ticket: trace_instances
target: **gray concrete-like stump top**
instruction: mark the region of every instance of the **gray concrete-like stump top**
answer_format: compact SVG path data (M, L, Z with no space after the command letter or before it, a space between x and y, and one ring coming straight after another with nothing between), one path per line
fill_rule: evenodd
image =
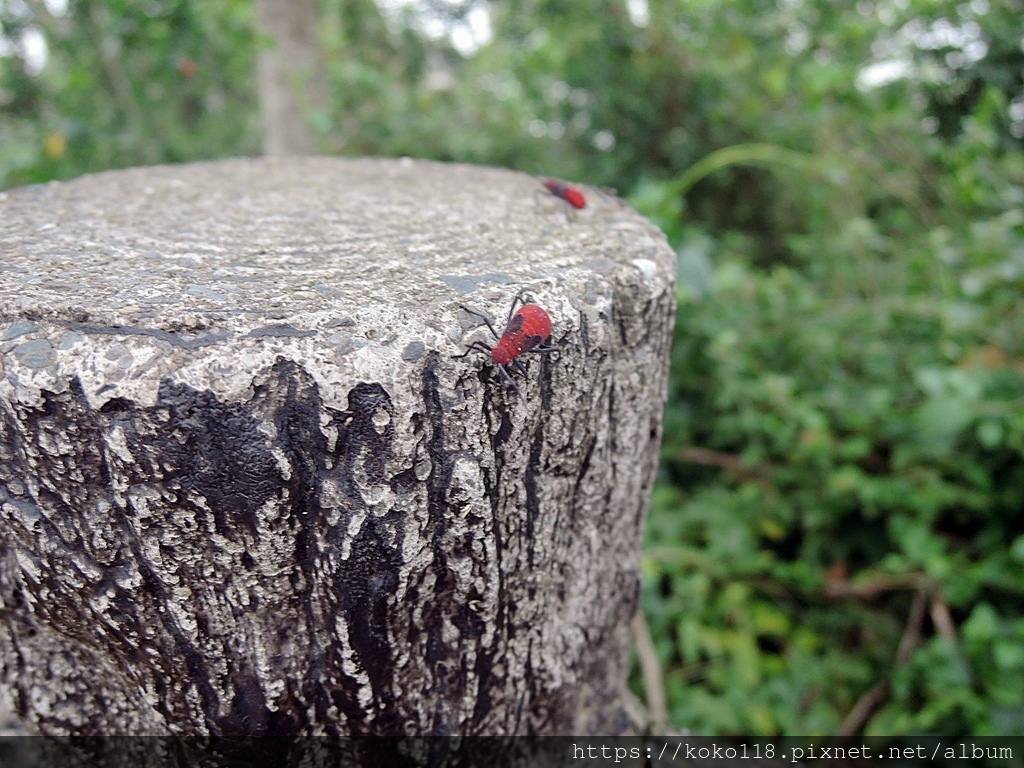
M623 733L631 728L622 711L629 624L638 596L638 551L657 457L674 303L674 255L659 231L619 201L590 192L586 209L574 215L530 176L503 170L405 160L292 159L231 161L128 170L0 193L0 695L28 726L50 733L144 733L185 735ZM502 329L512 297L522 288L553 317L555 354L530 356L519 395L499 385L483 355L454 359L471 339L492 340L460 303L488 312Z

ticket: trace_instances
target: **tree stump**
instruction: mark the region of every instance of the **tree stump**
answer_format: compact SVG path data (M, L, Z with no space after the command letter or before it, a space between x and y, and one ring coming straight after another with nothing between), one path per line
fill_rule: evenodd
M0 692L27 728L48 734L169 734L182 736L624 734L631 728L623 710L630 620L637 608L639 546L657 461L674 307L674 255L659 230L616 199L590 192L588 207L576 214L528 175L495 169L406 160L281 158L130 169L0 194ZM520 288L552 315L555 354L524 356L528 370L515 391L502 384L483 354L456 359L470 340L489 336L460 304L489 313L501 327Z

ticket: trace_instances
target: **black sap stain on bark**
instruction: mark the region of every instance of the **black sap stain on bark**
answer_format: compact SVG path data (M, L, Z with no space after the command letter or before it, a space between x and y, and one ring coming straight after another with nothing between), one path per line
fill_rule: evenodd
M283 484L281 471L272 455L267 435L259 430L259 423L244 403L223 403L209 391L197 391L187 385L165 381L161 383L155 408L157 419L150 419L142 408L141 419L124 420L117 410L101 411L125 429L130 451L135 455L149 455L152 465L162 466L163 484L169 487L180 487L186 498L201 495L207 503L196 508L196 514L203 516L207 507L212 514L216 532L233 541L238 541L241 532L255 537L257 528L256 511L267 501L275 497ZM141 421L166 424L163 430L133 428Z
M64 393L44 393L40 408L0 407L0 498L9 499L11 537L0 541L0 559L12 563L11 545L38 557L43 579L18 586L24 579L0 581L5 604L19 610L14 592L27 587L39 607L31 617L74 644L84 644L122 673L91 683L111 692L133 690L147 680L156 694L155 710L187 731L231 738L301 733L316 718L322 725L332 702L347 715L352 732L400 727L391 693L393 654L387 631L389 601L396 588L402 541L401 523L392 512L379 516L362 500L361 487L386 484L393 439L393 405L380 385L360 384L353 388L345 412L325 408L316 382L299 364L279 359L248 402L225 403L211 393L166 379L152 407L114 398L99 409L91 408L77 379ZM264 637L270 654L283 653L298 630L309 645L302 680L290 681L271 713L247 644L225 641L224 623L283 633ZM368 708L359 703L360 685L343 671L340 642L316 640L334 635L334 612L344 615L356 661L367 673L376 698ZM261 572L259 539L269 535L292 543L294 558L291 575ZM261 615L263 598L280 592L266 580L286 578L295 599L274 622ZM249 595L247 605L230 605L217 598L221 578ZM366 514L345 559L339 553L354 514ZM197 692L203 723L183 723L191 690ZM325 412L339 437L330 447L320 425ZM85 670L68 673L67 685L89 685ZM323 509L324 497L341 498L342 510ZM241 547L240 551L212 541L210 531ZM169 581L193 588L182 599ZM190 630L174 617L183 613L195 624ZM267 503L277 510L265 520ZM328 480L337 493L323 493Z
M401 563L402 523L399 512L375 507L364 495L391 486L388 464L393 455L395 409L389 394L380 384L359 383L348 393L348 409L334 416L332 424L339 432L333 456L338 466L336 477L341 486L342 496L351 507L345 517L360 513L363 518L357 532L347 542L347 520L331 539L335 545L336 568L332 576L331 600L345 619L349 643L356 654L356 660L368 678L374 694L372 728L363 706L358 703L359 686L356 681L347 680L343 691L332 692L332 701L348 715L352 733L376 733L399 732L402 726L392 685L395 653L388 629L389 601L396 591ZM332 659L340 667L341 658ZM342 548L347 548L347 556L342 555Z

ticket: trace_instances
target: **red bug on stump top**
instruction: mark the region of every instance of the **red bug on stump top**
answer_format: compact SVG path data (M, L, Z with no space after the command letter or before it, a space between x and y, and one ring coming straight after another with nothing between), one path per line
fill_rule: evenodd
M586 205L586 200L582 192L577 188L565 182L551 179L547 179L542 184L549 192L565 201L576 210L583 209Z
M480 312L461 305L463 311L482 319L497 340L492 347L479 340L471 342L464 353L454 357L463 358L475 350L489 355L493 363L506 383L517 389L508 372L508 367L525 378L526 372L518 358L521 354L532 352L544 353L557 351L556 347L543 345L550 337L552 326L550 316L543 308L524 299L525 290L521 290L513 299L507 324L503 333L499 335L489 317Z

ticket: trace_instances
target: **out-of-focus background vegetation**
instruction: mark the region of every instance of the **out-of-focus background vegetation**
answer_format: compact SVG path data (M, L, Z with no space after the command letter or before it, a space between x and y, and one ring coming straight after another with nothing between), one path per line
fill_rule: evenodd
M635 690L661 714L652 683L665 689L669 725L708 734L1024 734L1024 16L1022 0L419 0L320 0L318 38L326 99L305 109L305 123L320 152L407 156L500 165L616 189L664 230L679 254L679 306L660 480L655 490L646 547L644 609L660 673L634 676ZM245 0L0 0L0 188L118 167L260 153L257 59L267 40Z

